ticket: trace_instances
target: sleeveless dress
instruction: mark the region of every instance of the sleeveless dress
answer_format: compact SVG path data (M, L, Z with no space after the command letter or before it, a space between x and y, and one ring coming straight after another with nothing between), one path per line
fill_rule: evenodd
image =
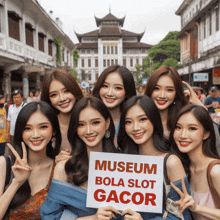
M11 220L33 220L37 220L41 219L40 214L40 209L47 196L52 179L54 171L55 164L54 164L51 171L49 181L46 187L38 192L34 195L29 197L23 204L19 206L14 209L10 210L9 215L4 219Z
M191 190L191 194L196 204L203 206L214 208L216 208L214 203L213 198L211 194L210 190L206 193L199 193ZM194 220L210 220L210 219L203 216L197 213L192 213L194 218Z

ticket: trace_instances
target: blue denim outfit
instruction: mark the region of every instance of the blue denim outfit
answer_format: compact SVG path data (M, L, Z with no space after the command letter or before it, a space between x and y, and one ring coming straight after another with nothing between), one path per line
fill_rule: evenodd
M43 204L40 211L41 216L42 220L74 220L79 217L83 217L92 215L96 214L97 210L98 209L91 208L87 208L86 206L87 190L86 190L82 188L53 178L51 184L49 192L47 198ZM116 219L119 220L121 219L121 216L117 215L116 214Z

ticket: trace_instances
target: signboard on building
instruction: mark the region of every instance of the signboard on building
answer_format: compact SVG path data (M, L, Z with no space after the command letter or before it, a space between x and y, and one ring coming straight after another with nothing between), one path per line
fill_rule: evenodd
M87 207L96 208L104 206L112 206L119 210L124 210L128 208L137 211L158 213L162 213L162 208L163 204L162 200L163 196L163 157L157 156L132 155L130 154L123 154L96 152L90 152L88 185L87 198Z
M142 84L145 85L147 84L148 78L143 78L142 80Z
M219 84L220 84L220 68L217 68L213 69L213 84L216 84L214 85Z
M208 75L209 77L209 73L194 73L193 76L193 81L196 82L208 82L209 78Z
M85 89L89 87L89 85L86 81L82 81L81 84L82 89Z

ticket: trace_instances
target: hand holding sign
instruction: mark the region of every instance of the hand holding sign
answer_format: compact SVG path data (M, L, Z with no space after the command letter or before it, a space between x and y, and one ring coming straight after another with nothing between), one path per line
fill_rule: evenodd
M184 179L181 180L182 184L182 188L183 192L178 188L171 182L171 185L174 189L179 195L180 196L180 200L176 201L174 204L179 206L180 207L180 211L182 212L187 208L189 208L192 212L196 211L197 207L197 205L194 200L193 197L188 194L185 184Z
M125 215L124 218L124 220L143 220L143 219L140 214L130 209L127 209L122 212L122 216ZM127 215L128 214L130 215Z
M21 159L19 155L13 147L8 143L7 145L11 151L14 155L16 159L16 160L13 166L12 165L12 170L15 177L15 180L21 185L28 179L31 173L31 170L28 164L27 163L27 153L26 148L24 143L23 142L21 143L23 154L23 158Z
M101 220L106 219L106 220L110 219L109 220L113 218L116 219L116 215L115 217L114 212L120 215L122 214L116 209L111 206L104 206L106 207L102 207L98 208L98 209L95 215L94 216L94 220Z

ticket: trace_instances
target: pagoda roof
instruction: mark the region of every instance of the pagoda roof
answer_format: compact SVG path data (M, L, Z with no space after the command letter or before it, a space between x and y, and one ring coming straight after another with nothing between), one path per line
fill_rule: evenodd
M145 32L145 31L139 34L124 30L121 30L117 28L102 28L101 30L97 30L82 34L75 33L80 43L83 36L84 37L98 37L96 38L105 37L135 37L139 38L138 39L139 42L143 36Z
M123 43L123 49L140 49L145 48L149 49L150 48L154 46L149 44L138 42L133 43L129 43L125 42L127 43Z
M79 49L98 49L98 43L78 43L80 44L76 44L76 48Z
M110 11L106 16L102 18L97 18L95 15L95 18L96 22L98 28L102 22L107 21L115 21L119 22L120 25L123 26L125 18L125 15L123 18L119 18L115 17L113 14L112 15Z

